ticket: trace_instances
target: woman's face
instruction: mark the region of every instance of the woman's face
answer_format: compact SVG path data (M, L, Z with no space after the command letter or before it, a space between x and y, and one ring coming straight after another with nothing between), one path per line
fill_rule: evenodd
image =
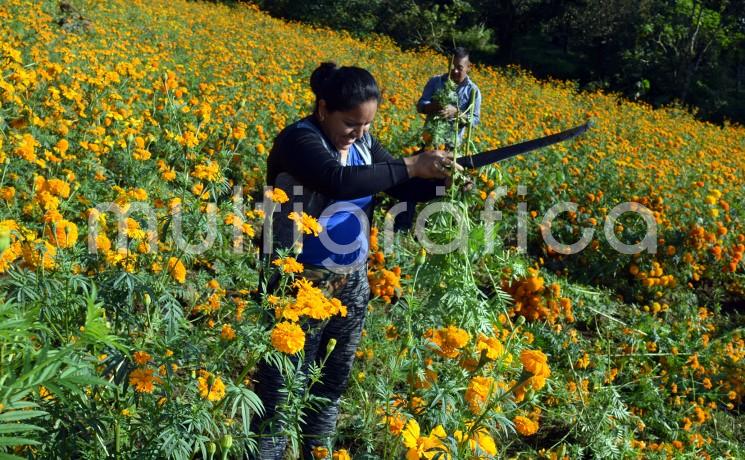
M350 110L329 112L326 106L325 100L321 99L318 105L318 110L319 122L325 135L333 144L335 148L341 152L346 152L356 140L360 139L369 129L377 110L378 102L374 99L367 101Z

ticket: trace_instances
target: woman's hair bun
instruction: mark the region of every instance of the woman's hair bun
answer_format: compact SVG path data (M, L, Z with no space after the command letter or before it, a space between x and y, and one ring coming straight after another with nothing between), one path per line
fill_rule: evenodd
M323 91L325 84L338 69L337 64L333 62L322 62L312 73L310 79L310 85L313 92L317 98L323 98Z
M366 70L358 67L350 66L338 67L334 62L324 62L311 73L310 82L311 88L316 98L316 110L320 100L324 100L326 109L332 112L349 110L371 100L380 101L380 92L374 77Z

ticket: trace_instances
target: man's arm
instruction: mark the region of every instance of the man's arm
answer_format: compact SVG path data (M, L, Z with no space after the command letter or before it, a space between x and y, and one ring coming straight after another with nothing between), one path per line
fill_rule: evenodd
M442 109L438 104L432 101L432 99L437 87L437 79L440 77L432 77L427 83L424 88L422 95L417 103L417 112L429 115L437 112Z
M481 95L480 91L478 87L474 85L473 90L475 91L474 102L473 117L472 122L473 126L479 125L480 121L480 115Z

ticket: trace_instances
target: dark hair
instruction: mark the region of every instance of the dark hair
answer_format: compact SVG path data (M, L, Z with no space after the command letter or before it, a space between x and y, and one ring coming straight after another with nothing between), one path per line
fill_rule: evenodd
M466 48L462 47L455 47L452 54L454 59L459 60L465 58L469 58L469 52Z
M311 88L316 97L316 111L318 105L318 101L322 99L326 102L326 106L329 112L350 110L370 100L380 101L380 91L374 78L367 70L357 67L350 66L338 67L334 62L324 62L311 73L310 82Z

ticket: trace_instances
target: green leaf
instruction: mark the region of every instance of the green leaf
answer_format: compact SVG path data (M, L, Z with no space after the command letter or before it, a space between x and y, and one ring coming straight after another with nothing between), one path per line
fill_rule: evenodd
M37 441L31 439L16 437L0 437L0 447L14 446L31 445L40 445L41 443Z
M0 422L12 422L29 419L45 415L48 413L44 411L34 410L28 410L26 411L15 411L7 412L0 414Z
M29 431L45 431L44 429L35 425L25 424L17 423L19 424L0 424L0 434L19 433Z

